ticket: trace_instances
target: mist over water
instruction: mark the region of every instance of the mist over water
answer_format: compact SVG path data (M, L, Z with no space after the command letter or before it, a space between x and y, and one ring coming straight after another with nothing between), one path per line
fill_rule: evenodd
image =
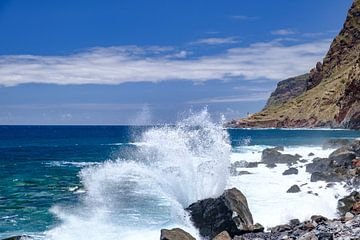
M186 229L197 237L197 232L192 226L187 215L183 209L195 201L206 198L220 196L227 185L228 171L230 160L231 148L226 130L219 124L212 122L208 112L204 110L179 122L174 126L155 127L144 132L141 137L136 149L128 154L127 158L114 161L107 161L102 164L85 168L79 173L85 192L79 204L70 206L54 206L51 211L62 220L61 224L46 232L46 238L55 240L68 239L159 239L160 228L179 226Z

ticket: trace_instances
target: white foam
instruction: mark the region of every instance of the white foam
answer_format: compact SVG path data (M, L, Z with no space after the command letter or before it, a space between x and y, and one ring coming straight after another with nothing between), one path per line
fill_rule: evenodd
M52 212L63 222L56 227L46 232L46 238L52 240L129 239L159 239L161 228L180 227L187 230L200 240L197 231L192 225L184 208L195 201L206 198L220 196L227 185L231 148L229 144L227 132L218 124L213 124L207 111L202 111L178 123L175 127L168 126L149 129L142 135L142 144L137 144L140 151L134 151L134 155L127 157L131 160L120 159L116 161L109 161L83 169L80 174L81 180L86 192L83 196L83 200L80 206L53 207Z
M310 175L305 170L305 163L299 163L293 166L299 170L298 175L281 175L285 170L289 168L286 164L277 164L277 167L271 169L266 167L263 163L256 168L240 168L237 170L246 170L252 174L233 177L230 178L229 187L237 187L244 193L248 200L250 209L253 215L255 221L259 222L268 228L279 224L283 224L294 218L305 220L316 214L323 215L330 218L336 217L336 211L337 201L336 197L347 194L345 190L339 183L331 188L326 188L326 183L322 181L318 182L310 182ZM317 146L303 146L297 147L286 148L282 153L293 154L299 154L310 161L316 157L327 157L334 150L330 149L325 150ZM246 146L239 152L235 153L232 157L232 161L243 160L259 162L261 159L261 150L267 146ZM294 184L299 185L302 191L298 193L285 193ZM314 156L308 157L309 153L314 153ZM313 194L307 192L312 190ZM306 185L300 186L306 182ZM319 196L314 195L315 193Z

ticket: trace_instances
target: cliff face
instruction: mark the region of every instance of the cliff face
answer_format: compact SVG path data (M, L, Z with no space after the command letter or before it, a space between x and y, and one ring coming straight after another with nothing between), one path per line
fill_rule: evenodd
M354 0L354 1L348 13L344 26L338 35L333 41L322 63L317 63L315 67L307 74L285 80L279 83L276 90L271 95L265 107L262 111L251 116L251 117L231 122L229 126L238 127L334 127L339 127L360 129L360 0Z

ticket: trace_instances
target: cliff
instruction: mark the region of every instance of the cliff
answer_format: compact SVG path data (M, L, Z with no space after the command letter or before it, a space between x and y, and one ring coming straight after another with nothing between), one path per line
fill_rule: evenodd
M342 29L333 41L322 63L317 63L315 67L307 74L292 78L279 82L277 88L271 95L264 109L260 112L253 114L251 117L232 121L228 126L235 127L253 127L266 128L270 127L281 128L300 128L304 127L308 128L319 127L344 128L360 129L360 0L354 0Z

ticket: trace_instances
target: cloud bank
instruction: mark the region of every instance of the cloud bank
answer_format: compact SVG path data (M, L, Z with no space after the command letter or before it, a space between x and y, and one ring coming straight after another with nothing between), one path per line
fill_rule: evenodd
M119 84L129 82L153 82L177 80L187 80L197 82L202 82L212 80L227 80L237 78L249 80L258 79L268 79L279 80L306 72L315 65L316 61L321 60L329 46L331 40L321 40L312 42L288 46L275 42L258 43L245 47L230 48L221 53L201 56L193 55L188 58L186 50L180 50L170 47L145 47L128 46L90 49L84 52L63 56L12 55L0 56L0 84L4 86L13 86L26 83L69 84Z

